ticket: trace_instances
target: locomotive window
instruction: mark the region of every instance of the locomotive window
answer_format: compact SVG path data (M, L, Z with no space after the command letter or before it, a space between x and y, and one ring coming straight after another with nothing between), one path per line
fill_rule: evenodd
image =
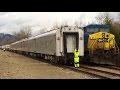
M105 29L106 32L109 32L109 29Z
M103 28L101 28L100 31L105 32L109 32L109 29Z
M87 29L85 29L84 32L87 32Z
M94 32L94 29L92 28L89 30L92 32Z
M100 31L103 32L104 31L101 27Z
M94 32L98 32L98 28L96 28L95 27Z
M87 28L86 31L89 32L89 28Z
M88 31L89 32L93 32L93 28L89 28Z

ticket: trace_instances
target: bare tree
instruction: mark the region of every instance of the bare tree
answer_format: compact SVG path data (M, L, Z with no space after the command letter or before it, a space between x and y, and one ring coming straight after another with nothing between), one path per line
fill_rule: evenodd
M74 25L77 27L82 27L83 25L83 21L81 16L80 15L77 19L77 21L76 19Z
M109 23L113 21L113 19L109 12L105 12L103 13L99 13L97 17L96 15L96 19L99 24L105 24Z
M82 27L83 23L80 19L79 21L75 21L75 23L74 23L76 27Z
M28 38L32 36L32 30L30 26L25 26L27 27L22 27L19 32L15 32L17 31L13 32L13 35L16 36L17 40L22 40L20 39Z
M120 47L120 13L118 13L118 21L113 20L115 19L109 14L111 13L101 13L103 14L99 14L97 17L98 22L102 22L100 23L105 24L109 26L110 28L110 33L114 34L115 35L115 39L119 47Z
M52 29L56 29L59 28L59 24L56 22L55 22L52 28Z
M68 26L68 23L65 19L61 24L60 26Z
M98 16L95 17L97 22L100 24L103 24L105 17L104 18L104 13L99 13Z
M118 14L118 21L120 24L120 11Z
M23 31L24 29L25 33L26 38L28 38L32 36L32 30L30 26L26 26L28 27L24 27Z
M47 28L45 26L44 28L40 29L39 34L42 34L46 32L47 30Z

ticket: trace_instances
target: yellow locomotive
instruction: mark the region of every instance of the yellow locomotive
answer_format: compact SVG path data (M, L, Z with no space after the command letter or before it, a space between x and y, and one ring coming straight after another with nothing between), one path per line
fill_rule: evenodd
M89 35L88 42L88 49L91 50L99 49L108 50L112 49L116 50L115 44L116 46L115 37L114 35L107 32L99 32L97 33L96 33Z
M106 29L106 32L104 28L104 30L102 29L98 29L96 30L100 30L95 32L90 32L89 33L86 46L85 49L85 56L86 54L85 59L86 57L88 58L84 61L91 62L99 64L103 64L116 65L120 65L119 56L119 49L115 40L115 36L107 31ZM91 29L91 31L93 31L93 29ZM90 29L88 30L90 31Z

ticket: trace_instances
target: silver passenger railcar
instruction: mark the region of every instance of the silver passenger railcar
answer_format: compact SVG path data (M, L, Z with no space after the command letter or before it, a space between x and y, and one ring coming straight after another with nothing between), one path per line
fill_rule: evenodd
M26 39L24 39L20 41L10 44L10 50L22 53L36 57L42 57L40 58L51 60L53 62L57 63L57 62L66 64L67 63L69 64L73 63L74 50L77 49L81 50L80 51L79 57L80 55L80 57L84 56L84 34L83 30L76 27L68 26L66 27L62 27L58 29L52 30L40 35Z

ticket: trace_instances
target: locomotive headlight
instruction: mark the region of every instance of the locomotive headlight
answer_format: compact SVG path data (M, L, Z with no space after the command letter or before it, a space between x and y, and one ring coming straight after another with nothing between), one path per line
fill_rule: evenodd
M94 39L96 37L92 37L89 39Z
M114 36L113 38L109 38L109 40L114 40Z
M98 39L98 42L100 42L100 39Z
M99 42L101 42L103 40L99 38L98 41Z

